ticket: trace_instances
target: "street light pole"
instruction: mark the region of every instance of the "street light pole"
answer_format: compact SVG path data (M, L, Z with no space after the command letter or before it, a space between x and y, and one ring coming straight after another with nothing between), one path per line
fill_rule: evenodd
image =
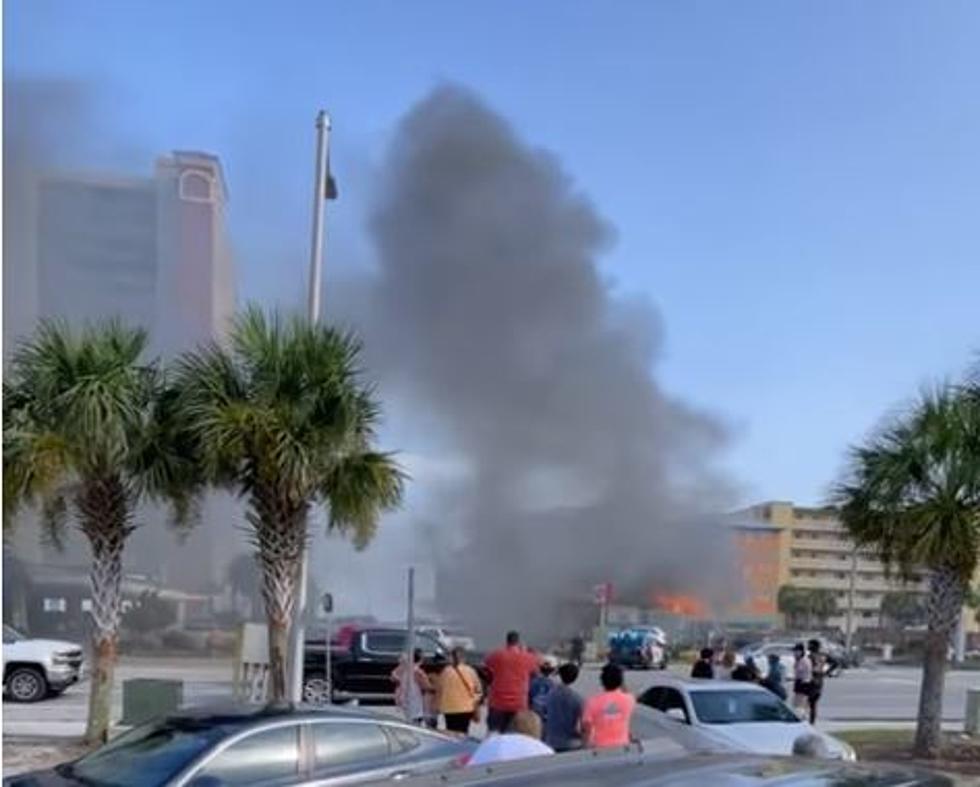
M308 302L308 318L314 324L319 321L320 312L324 225L324 207L327 196L329 148L331 125L330 116L322 109L317 115L316 122L317 135L314 186L312 213L312 230L310 260Z
M854 605L855 585L857 566L857 558L858 554L857 547L855 544L851 558L851 567L849 579L848 599L846 621L846 633L845 648L849 659L852 649L853 631Z
M322 109L316 116L316 152L312 209L312 224L308 302L308 319L314 325L319 321L320 311L324 229L324 204L329 195L328 182L329 141L331 126L330 116ZM306 542L308 534L304 533L299 576L299 583L293 620L290 655L290 700L294 703L301 702L303 694L303 676L305 641L304 629L309 568L309 546Z

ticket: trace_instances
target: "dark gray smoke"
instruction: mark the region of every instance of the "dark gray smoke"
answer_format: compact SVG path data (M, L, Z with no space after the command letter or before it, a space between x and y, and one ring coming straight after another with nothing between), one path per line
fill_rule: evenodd
M35 219L33 209L35 183L40 171L64 165L72 152L65 150L58 137L58 130L88 128L88 101L84 91L79 85L69 82L26 82L11 80L4 83L3 110L3 227L3 341L5 358L9 352L14 338L29 331L33 325L33 312L36 299L35 269L33 264Z
M402 121L386 161L384 182L371 222L380 271L370 302L367 335L386 388L408 396L422 419L437 422L466 471L426 513L428 531L434 528L439 600L487 638L516 625L540 636L556 634L555 616L562 602L588 598L595 583L611 580L620 599L645 602L654 590L716 595L729 581L730 552L712 516L726 496L710 465L727 437L718 422L667 396L650 374L663 342L659 316L647 302L617 298L600 274L597 257L610 243L611 231L551 155L523 144L506 122L468 91L442 86L418 105Z

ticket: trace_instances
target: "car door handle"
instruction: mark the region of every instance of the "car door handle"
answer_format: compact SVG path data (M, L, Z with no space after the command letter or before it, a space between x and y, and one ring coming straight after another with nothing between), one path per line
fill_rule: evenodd
M408 778L412 775L411 771L405 770L400 770L392 773L390 778L395 781L399 780L403 780Z

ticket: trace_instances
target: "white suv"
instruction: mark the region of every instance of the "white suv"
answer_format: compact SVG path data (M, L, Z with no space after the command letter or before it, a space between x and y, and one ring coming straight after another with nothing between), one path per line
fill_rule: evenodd
M80 679L83 665L83 651L79 645L61 641L28 638L4 624L2 653L4 692L11 699L18 702L35 702L60 693Z

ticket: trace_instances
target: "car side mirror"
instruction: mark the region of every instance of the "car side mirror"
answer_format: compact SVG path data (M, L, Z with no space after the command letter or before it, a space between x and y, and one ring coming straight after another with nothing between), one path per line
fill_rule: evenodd
M684 724L688 723L684 710L681 708L673 707L664 712L666 716L673 721Z

